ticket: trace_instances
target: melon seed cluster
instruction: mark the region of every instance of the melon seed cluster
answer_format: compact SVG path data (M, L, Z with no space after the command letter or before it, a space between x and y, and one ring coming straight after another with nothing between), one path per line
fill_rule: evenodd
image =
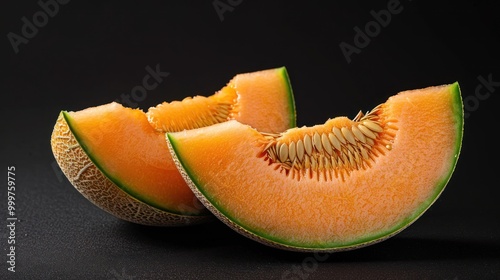
M173 101L169 103L165 102L155 107L150 108L147 114L148 120L155 129L163 133L168 132L175 132L187 129L192 129L199 128L227 121L232 118L231 113L233 108L233 104L219 100L214 100L204 96L196 96L194 97L188 97L180 101ZM169 114L165 114L164 112L169 112ZM184 116L181 118L177 117L179 116Z
M316 174L319 180L320 175L326 180L341 177L342 180L353 171L370 167L375 158L392 149L391 144L395 135L394 130L398 130L393 121L388 121L383 119L381 104L365 115L361 111L353 120L350 126L339 127L335 126L329 131L309 133L311 132L304 132L300 140L294 141L286 138L288 134L264 135L268 141L264 149L265 153L265 159L287 174L297 178L308 175L312 177Z

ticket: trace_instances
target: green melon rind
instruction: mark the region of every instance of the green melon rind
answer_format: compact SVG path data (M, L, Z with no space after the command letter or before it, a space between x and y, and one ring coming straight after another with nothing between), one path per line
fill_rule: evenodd
M288 99L288 104L290 109L289 114L290 119L289 126L291 128L296 127L296 108L293 91L291 84L290 78L287 70L284 66L277 69L278 70L282 78L285 83L287 89Z
M144 203L150 206L169 213L174 215L185 216L207 216L207 213L202 211L202 212L198 214L186 213L180 213L182 212L172 210L151 201L150 201L115 177L110 175L102 166L99 161L93 154L89 152L89 148L81 138L78 132L74 128L74 124L72 124L72 119L68 111L62 111L63 116L71 132L85 153L96 167L112 182L123 191L131 197Z
M326 243L318 245L302 244L292 244L287 241L256 230L250 230L242 223L230 215L228 210L218 203L215 203L213 198L203 190L202 185L196 178L193 171L184 164L178 157L179 151L176 147L177 143L174 135L167 133L167 142L173 158L176 165L184 179L200 201L216 216L228 225L243 235L269 246L292 251L305 252L335 252L351 250L381 242L399 233L411 225L429 209L437 200L444 190L450 179L455 169L461 150L463 135L464 118L463 103L458 81L450 85L453 94L454 100L451 106L456 122L456 130L457 132L453 157L450 161L452 162L450 169L436 185L434 194L418 208L414 212L414 214L408 217L392 228L386 231L361 238L353 242L347 243Z

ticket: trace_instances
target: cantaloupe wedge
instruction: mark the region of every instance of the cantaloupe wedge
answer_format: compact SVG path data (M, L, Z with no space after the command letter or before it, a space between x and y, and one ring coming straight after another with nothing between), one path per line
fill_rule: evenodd
M94 107L75 112L61 111L53 131L51 142L52 151L60 167L69 180L80 193L97 206L121 219L140 224L162 226L176 226L204 222L214 217L198 201L177 170L168 150L164 132L178 131L212 125L230 120L237 120L261 131L279 132L295 126L295 108L292 91L286 69L282 67L236 75L225 87L209 97L198 96L186 98L182 101L166 102L149 109L147 113L139 109L126 108L115 102ZM198 157L203 158L205 153L200 153Z
M458 159L461 148L463 129L463 107L458 82L453 84L406 91L397 94L365 114L360 113L352 120L345 117L334 118L321 125L291 129L276 135L261 133L249 126L233 121L193 130L168 134L169 148L182 175L201 202L222 221L241 234L267 245L287 250L310 252L331 252L358 248L382 241L398 233L417 220L438 198L450 179Z

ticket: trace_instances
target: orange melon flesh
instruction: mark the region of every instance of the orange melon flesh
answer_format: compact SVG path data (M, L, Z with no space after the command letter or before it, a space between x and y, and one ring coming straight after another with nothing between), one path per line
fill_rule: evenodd
M296 126L295 108L292 91L287 73L285 72L285 68L279 68L275 70L282 80L282 83L276 83L276 77L264 71L259 71L248 73L245 75L236 75L230 82L228 86L234 90L238 97L234 107L233 119L256 128L262 132L279 133Z
M77 112L61 112L71 132L85 153L99 170L119 188L132 197L150 206L175 214L196 216L210 214L198 201L181 176L173 161L165 140L165 132L196 128L234 119L247 123L256 129L263 131L276 132L283 131L295 125L295 108L292 91L285 67L237 74L226 86L216 93L208 97L198 96L186 98L182 101L165 102L144 112L139 109L126 108L115 102L85 109ZM75 187L92 201L101 190L87 187L83 188ZM53 152L61 153L62 149L56 148L65 145L65 136L52 139ZM75 160L68 152L55 157L60 161ZM59 162L63 169L70 168L75 165L65 162ZM56 130L63 126L56 124L53 135L58 135ZM134 216L126 219L141 223ZM74 172L80 174L89 170L84 169ZM119 211L128 205L115 208ZM220 106L227 109L223 113ZM108 191L102 190L104 196ZM265 118L266 113L270 120ZM93 201L96 205L101 203ZM78 184L78 180L73 181Z
M92 155L93 162L109 178L118 186L123 186L129 194L143 201L147 201L158 208L178 213L196 215L204 212L194 206L195 200L192 193L187 186L175 167L165 142L164 134L156 132L148 121L143 111L136 109L126 108L116 102L76 112L66 112L64 116L75 137L87 154Z
M310 172L311 176L293 177L262 158L264 135L246 125L232 121L205 128L175 133L168 133L169 147L179 169L191 188L203 204L229 226L248 237L268 245L285 249L301 251L336 251L357 248L381 241L399 232L411 224L431 206L443 190L455 167L461 147L463 124L463 112L458 82L454 84L401 92L389 98L382 106L384 118L395 123L397 127L390 149L376 157L369 167L351 172L344 177L326 177ZM291 129L282 134L289 138L297 137L307 131L314 131L344 125L351 121L344 117L338 117L318 126Z
M279 68L271 69L239 74L234 76L227 85L210 97L197 96L193 97L188 97L181 101L165 102L148 110L147 115L149 120L155 129L162 132L171 132L202 127L219 122L233 119L251 126L263 132L278 133L296 126L295 105L293 98L293 93L285 66ZM220 116L223 120L213 120L212 113L222 106L226 104L226 108L229 112Z

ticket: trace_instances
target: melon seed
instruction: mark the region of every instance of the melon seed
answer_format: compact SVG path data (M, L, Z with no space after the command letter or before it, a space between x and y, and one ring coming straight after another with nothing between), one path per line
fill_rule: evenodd
M364 134L359 130L357 126L354 126L351 128L352 132L356 138L360 140L361 142L366 143L366 138Z
M304 137L304 145L306 153L310 156L312 153L312 141L310 136L306 134Z
M346 144L346 141L340 129L336 127L335 126L332 130L332 131L340 142L343 144Z
M329 155L332 155L333 153L332 147L329 140L327 135L323 133L321 136L321 142L326 151Z
M359 123L358 128L366 137L368 137L372 139L376 139L376 135L368 128L361 124L360 125Z
M371 130L377 132L382 132L383 130L381 126L380 126L376 123L370 120L366 120L362 122L362 124Z
M342 127L341 131L343 135L345 138L346 139L352 144L356 144L356 142L354 138L354 136L351 131L347 128L346 127Z
M318 152L322 152L323 150L323 148L321 138L317 132L315 132L313 136L313 142L315 147Z
M288 156L288 145L285 143L284 143L280 146L279 151L279 158L281 162L285 162L287 160Z
M302 140L299 139L296 144L297 152L297 157L299 161L303 161L304 155L304 145L302 141Z
M288 152L288 156L290 160L290 161L294 162L296 157L296 148L295 143L291 142L292 143L289 143Z
M330 133L328 135L330 141L335 148L340 151L341 149L341 144L340 142L334 134Z

